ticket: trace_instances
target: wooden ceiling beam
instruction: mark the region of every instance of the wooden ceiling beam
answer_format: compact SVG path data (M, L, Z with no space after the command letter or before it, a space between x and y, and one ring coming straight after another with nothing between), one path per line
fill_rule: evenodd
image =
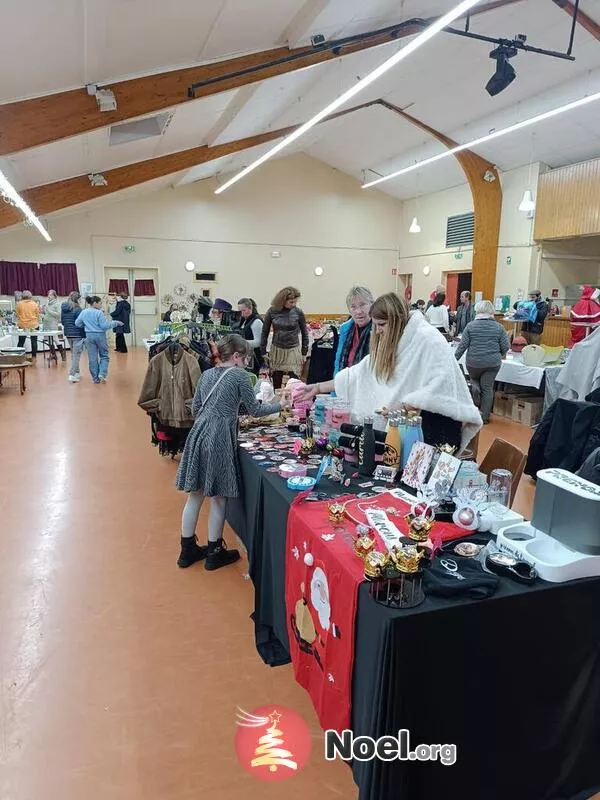
M430 19L414 25L408 25L396 33L392 31L345 45L341 50L315 50L309 47L292 49L281 47L208 64L102 85L114 92L117 102L117 110L100 113L94 96L88 95L85 88L0 105L0 156L43 145L65 138L82 134L126 120L154 113L189 101L188 90L191 85L212 81L196 90L195 97L201 98L233 89L379 46L404 37L415 35L423 30L423 25L434 21ZM471 15L479 14L524 0L494 0L473 9ZM281 61L293 56L294 60Z
M502 204L502 191L498 173L495 165L470 150L464 150L453 155L461 167L469 184L473 202L475 228L473 250L472 275L472 292L482 292L483 299L494 300L495 295L496 271ZM380 105L392 111L433 137L449 149L455 147L458 143L430 126L407 113L400 108L384 100L379 100ZM483 179L486 173L490 173L495 177L492 181Z
M576 22L596 39L600 41L600 25L588 15L579 8L578 7ZM554 0L555 4L561 8L571 17L573 17L575 13L575 7L571 0Z
M129 188L139 184L192 168L201 164L211 161L282 138L295 130L297 125L266 132L227 143L211 146L205 145L112 169L100 171L107 182L107 186L92 186L87 174L31 188L20 193L36 215L42 217L48 214ZM23 221L22 213L10 205L0 203L0 229L11 226ZM376 100L337 112L324 119L320 124L339 118L376 104Z

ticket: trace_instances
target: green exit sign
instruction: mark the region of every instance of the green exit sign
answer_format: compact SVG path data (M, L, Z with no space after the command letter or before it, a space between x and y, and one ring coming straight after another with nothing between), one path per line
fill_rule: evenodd
M507 265L511 265L512 263L512 258L511 256L507 256L506 259L506 263Z
M462 252L458 252L454 254L454 258L457 260L461 260L463 258L463 254Z
M124 252L128 253L129 254L133 253L137 250L136 249L135 245L125 245L123 248Z

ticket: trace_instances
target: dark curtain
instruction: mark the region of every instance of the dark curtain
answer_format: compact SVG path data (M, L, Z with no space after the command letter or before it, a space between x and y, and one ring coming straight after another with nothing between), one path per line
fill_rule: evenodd
M71 292L79 290L77 267L75 263L48 263L46 264L40 264L37 273L37 282L36 289L32 292L37 295L46 295L49 290L55 290L59 296L64 297L68 296Z
M134 296L140 297L143 296L155 296L156 293L153 280L149 279L141 279L135 280L134 289Z
M111 294L119 294L123 292L129 294L129 287L127 279L110 279L109 282L108 292Z
M0 294L8 295L18 291L30 290L33 294L38 294L36 287L38 279L38 264L29 262L20 262L0 261Z

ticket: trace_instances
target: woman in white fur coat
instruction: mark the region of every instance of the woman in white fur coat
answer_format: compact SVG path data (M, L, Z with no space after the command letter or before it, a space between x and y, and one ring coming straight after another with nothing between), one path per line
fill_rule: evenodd
M433 445L449 444L463 451L482 426L482 419L473 402L464 377L448 342L418 311L411 312L405 300L392 292L377 299L371 309L373 332L369 356L357 365L343 370L330 382L308 386L304 395L305 399L335 390L337 397L350 403L353 419L359 424L377 410L403 407L420 410L423 420L424 441Z

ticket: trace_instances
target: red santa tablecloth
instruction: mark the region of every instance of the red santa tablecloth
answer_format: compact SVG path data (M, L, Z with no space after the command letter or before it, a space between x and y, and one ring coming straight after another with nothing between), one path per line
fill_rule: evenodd
M328 502L295 502L290 510L287 527L285 596L290 652L296 679L309 693L323 729L334 729L340 732L351 727L351 687L354 659L354 632L359 584L364 580L363 561L355 555L353 545L357 522L367 522L364 510L371 507L387 510L391 519L401 533L408 533L408 526L403 517L410 511L408 504L388 494L383 494L373 500L360 501L353 498L346 508L353 518L334 526L328 519ZM464 536L467 532L450 523L436 523L432 537L443 541ZM378 537L380 550L386 552L383 542Z

